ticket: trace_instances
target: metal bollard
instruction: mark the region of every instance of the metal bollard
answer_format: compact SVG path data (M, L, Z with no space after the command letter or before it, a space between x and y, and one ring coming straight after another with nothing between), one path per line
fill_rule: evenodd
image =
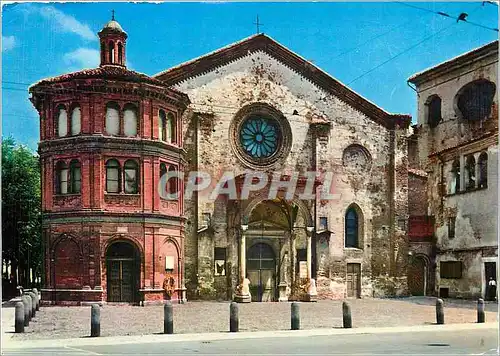
M481 298L479 298L477 305L477 322L480 323L485 323L485 309L484 300Z
M238 332L239 330L239 308L238 303L234 302L230 302L230 332Z
M23 304L24 312L24 325L25 327L29 326L29 320L30 322L29 315L29 311L31 307L30 306L27 297L23 295L22 297L21 295L21 300Z
M436 302L436 318L437 324L444 324L444 313L443 300L441 299L437 299Z
M292 302L291 307L291 330L300 330L300 320L299 303L295 302Z
M100 310L99 305L95 304L94 303L91 307L91 337L99 337L100 335Z
M17 302L15 306L15 333L23 333L24 331L24 303L22 302Z
M343 327L346 328L352 328L352 317L350 305L346 302L344 301L342 305L343 319Z
M34 292L27 292L26 294L30 296L31 298L32 305L31 306L31 315L33 319L36 315L36 296Z
M33 290L34 294L35 292L36 298L36 311L39 311L40 303L40 295L37 289L35 287Z
M167 301L165 305L164 306L164 334L173 334L173 306L171 302L172 301Z

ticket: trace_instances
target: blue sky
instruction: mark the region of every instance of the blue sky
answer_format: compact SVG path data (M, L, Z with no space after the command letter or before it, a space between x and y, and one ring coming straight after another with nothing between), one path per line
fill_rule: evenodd
M2 137L12 135L16 140L35 150L39 137L38 116L28 99L27 87L40 79L98 65L99 46L96 34L110 18L112 9L116 10L116 18L128 34L127 57L129 68L152 75L178 64L254 34L256 30L254 23L258 14L262 24L261 31L315 64L365 97L390 112L416 115L416 94L407 85L406 80L412 74L497 39L499 33L394 2L372 3L216 3L27 3L3 5L2 29ZM469 14L468 20L489 27L498 27L498 7L492 4L466 3L419 2L410 4L434 11L441 11L455 17L464 12ZM361 75L446 27L449 27L412 49L356 80Z

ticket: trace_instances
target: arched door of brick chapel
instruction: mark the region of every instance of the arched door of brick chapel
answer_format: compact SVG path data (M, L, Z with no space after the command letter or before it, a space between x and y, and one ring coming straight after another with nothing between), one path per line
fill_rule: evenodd
M136 247L130 243L123 241L113 243L109 248L106 255L107 275L107 302L123 302L132 303L138 301L140 274L140 262L139 253Z

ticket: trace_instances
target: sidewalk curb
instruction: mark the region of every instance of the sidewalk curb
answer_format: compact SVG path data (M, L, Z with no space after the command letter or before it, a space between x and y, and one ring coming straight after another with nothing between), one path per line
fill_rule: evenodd
M342 335L369 334L400 333L417 332L470 330L491 329L498 329L498 323L486 323L482 324L472 323L466 324L429 325L396 327L370 327L346 329L341 328L300 330L296 331L287 330L228 333L179 334L169 335L158 334L150 335L120 336L116 336L93 338L87 337L63 339L28 340L24 341L10 340L2 345L4 349L47 348L65 347L109 345L120 344L137 344L179 342L208 341L243 339L278 338L283 337L296 337Z

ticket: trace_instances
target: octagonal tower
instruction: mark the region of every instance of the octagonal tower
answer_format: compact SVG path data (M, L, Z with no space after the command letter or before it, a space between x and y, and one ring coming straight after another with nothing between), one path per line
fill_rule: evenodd
M167 184L168 192L179 192L177 200L165 200L160 195L160 177L167 171L184 170L183 141L180 118L189 103L187 95L166 86L163 82L126 68L126 45L127 35L113 17L100 31L101 63L98 68L80 71L42 80L30 87L31 101L40 114L40 136L39 151L42 174L43 235L45 252L43 301L53 304L84 304L88 302L125 302L139 304L161 302L167 299L183 300L185 295L183 282L184 254L183 182L170 179Z

